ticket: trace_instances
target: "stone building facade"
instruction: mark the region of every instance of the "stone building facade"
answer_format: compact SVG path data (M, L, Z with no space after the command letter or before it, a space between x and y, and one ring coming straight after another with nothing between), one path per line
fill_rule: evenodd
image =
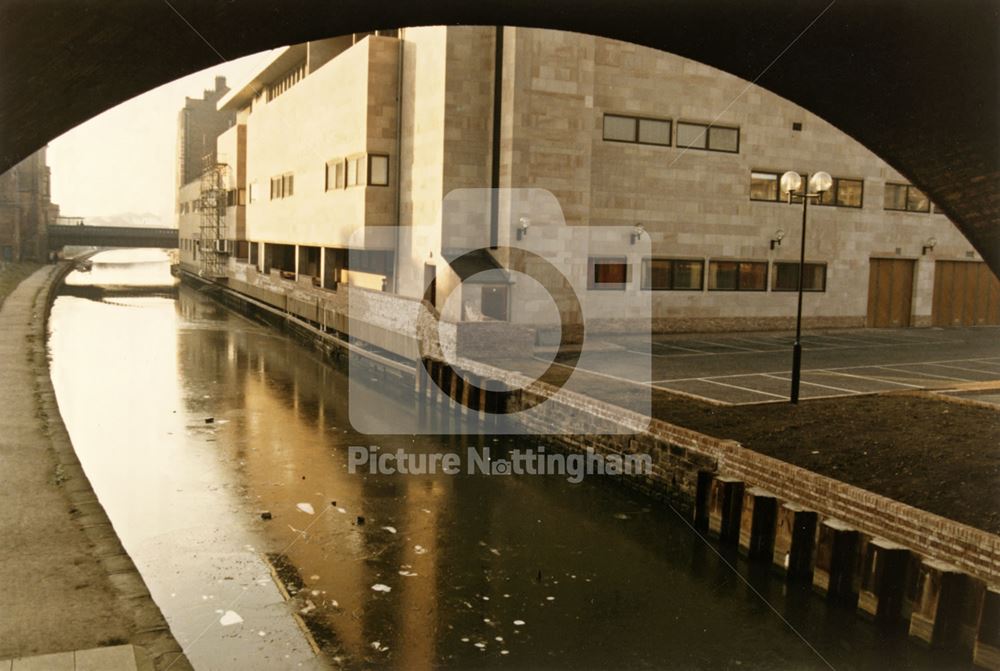
M50 169L46 162L46 148L42 148L19 163L13 168L0 176L0 262L41 261L46 259L48 254L46 230L49 224L55 223L60 208L51 202L50 187Z
M787 328L795 315L802 205L784 201L777 182L784 171L831 173L835 186L809 208L804 284L807 327L884 327L1000 323L1000 284L955 226L900 174L840 130L779 96L708 66L653 49L581 34L525 28L423 27L378 34L348 36L286 48L246 85L229 93L216 105L220 116L235 116L235 125L219 138L219 155L234 167L232 213L230 265L328 292L344 286L387 292L409 300L452 296L440 309L449 321L496 319L549 327L556 311L503 269L504 249L538 237L541 220L561 219L570 230L619 229L621 240L644 240L633 248L604 238L574 251L565 271L575 285L613 301L648 295L656 331ZM455 195L496 186L502 190L497 202L457 215L471 235L449 227ZM179 195L183 265L198 270L196 223L185 208L193 193ZM483 277L463 283L456 255L483 246ZM518 207L518 193L543 192L556 209ZM540 248L558 257L566 241L556 236Z

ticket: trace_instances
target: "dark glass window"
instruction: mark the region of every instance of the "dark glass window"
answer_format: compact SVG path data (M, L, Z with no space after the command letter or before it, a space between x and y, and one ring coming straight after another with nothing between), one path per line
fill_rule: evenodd
M775 262L774 267L774 274L772 286L772 291L798 291L798 284L799 264L795 262ZM814 291L821 292L826 290L826 264L820 263L804 263L803 291Z
M699 260L687 260L656 258L643 259L643 271L641 288L645 290L700 290L702 286L703 262Z
M711 261L709 265L709 290L726 291L765 291L767 282L767 262L731 261Z
M910 211L928 213L931 208L931 203L924 193L912 185L887 183L885 187L884 209L889 210Z
M833 184L830 189L822 193L817 202L821 205L832 205L842 207L846 207L861 208L863 201L863 180L840 178L833 178Z
M886 183L885 189L884 209L891 210L905 210L907 199L907 185L895 184Z
M624 290L628 281L628 263L624 257L591 257L589 261L588 286L592 289L605 289Z

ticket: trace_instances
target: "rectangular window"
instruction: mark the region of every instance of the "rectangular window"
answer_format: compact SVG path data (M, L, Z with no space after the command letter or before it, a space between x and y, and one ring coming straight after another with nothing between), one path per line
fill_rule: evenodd
M709 265L709 280L708 289L714 291L765 291L767 286L767 271L768 263L762 262L727 261L711 261Z
M365 156L363 155L352 159L355 164L356 181L355 185L363 185L366 183L365 170Z
M772 291L798 291L799 264L795 262L775 262L772 286ZM804 263L803 291L824 292L826 287L826 263Z
M701 290L703 285L703 275L704 263L700 260L674 260L672 263L672 290Z
M603 139L607 140L625 142L635 142L637 138L636 131L637 122L636 118L605 114L603 118Z
M256 182L252 182L249 186L249 202L252 203L257 202L259 198L259 187Z
M239 206L245 206L247 202L247 194L245 188L238 189L237 202Z
M921 191L910 184L907 194L907 210L910 211L927 213L930 212L930 202L927 196Z
M707 127L703 125L684 122L678 122L677 127L677 147L703 149L707 148Z
M835 182L837 192L836 197L836 206L862 208L863 192L863 181L850 179L837 179Z
M588 264L589 268L588 277L588 289L621 290L625 289L629 278L627 258L623 257L591 257Z
M373 154L369 155L368 168L368 184L376 186L387 186L389 182L389 157L386 155Z
M651 144L665 146L671 145L672 123L668 120L642 119L638 119L638 142L644 144Z
M346 184L345 179L345 163L342 159L337 161L335 165L334 186L337 189L344 189Z
M758 172L751 172L750 191L750 200L776 201L779 200L779 177L776 173Z
M665 290L702 290L702 280L703 262L699 260L683 260L658 258L654 257L643 260L641 289L646 290L660 291Z
M863 201L863 180L840 178L833 178L833 183L831 187L828 191L822 193L816 204L823 205L831 205L841 207L846 207L861 208Z
M739 129L731 127L711 126L708 132L708 150L734 153L738 153L739 149Z
M889 210L906 210L907 196L908 185L887 183L885 186L884 209Z
M671 146L672 121L667 119L642 118L619 115L606 114L603 118L603 139L611 141L666 146Z
M651 258L643 260L643 269L641 288L645 290L669 290L671 287L671 261L667 259Z
M287 174L282 177L283 183L283 197L291 197L294 192L294 176L291 174Z
M357 167L357 162L353 159L347 159L346 186L356 186L358 182Z
M889 210L909 211L926 213L930 211L931 203L925 194L915 187L911 185L902 184L886 183L885 188L884 209Z
M718 126L706 124L678 121L677 126L677 146L682 148L703 149L731 153L739 153L739 127Z

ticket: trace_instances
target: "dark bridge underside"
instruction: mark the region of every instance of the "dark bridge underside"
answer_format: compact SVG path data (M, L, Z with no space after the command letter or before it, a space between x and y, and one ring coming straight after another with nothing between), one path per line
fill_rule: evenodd
M49 249L59 249L66 246L124 247L131 248L178 248L178 229L164 228L52 225L47 228Z
M756 83L816 113L858 140L920 187L955 221L992 267L1000 273L1000 72L1000 19L996 0L544 0L391 0L75 0L0 0L0 170L5 169L63 132L119 102L188 73L266 48L334 35L400 26L454 23L518 25L555 28L607 36L654 47L700 61Z

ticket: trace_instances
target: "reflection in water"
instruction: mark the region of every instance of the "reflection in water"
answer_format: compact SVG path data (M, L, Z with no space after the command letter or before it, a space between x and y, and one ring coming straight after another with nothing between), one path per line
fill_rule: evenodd
M824 658L837 667L876 668L888 653L898 668L927 666L931 660L899 634L883 633L845 611L727 557L799 633L794 631L670 510L600 481L573 485L556 476L383 476L347 473L347 446L369 445L420 452L462 451L469 443L499 450L529 446L526 438L397 436L379 437L356 434L348 423L346 376L285 337L230 312L191 289L182 286L176 298L124 297L109 305L66 295L57 300L51 319L52 374L62 412L82 463L110 517L196 668L313 668L382 665L408 669L475 666L536 667L825 668ZM162 285L167 262L111 269L97 256L91 277L76 273L71 281L126 285L138 273L147 285ZM410 413L411 407L381 395L379 413Z

